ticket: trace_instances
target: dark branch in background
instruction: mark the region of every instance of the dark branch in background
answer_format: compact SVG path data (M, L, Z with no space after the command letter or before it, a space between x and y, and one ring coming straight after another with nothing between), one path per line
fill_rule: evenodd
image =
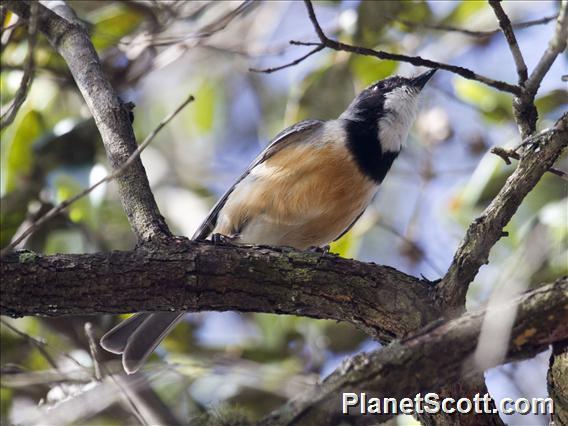
M35 51L35 47L37 39L37 27L39 3L34 3L31 8L28 29L28 50L24 62L23 73L20 84L15 94L12 102L5 113L1 115L0 130L4 129L12 123L16 116L20 108L26 99L35 75L35 63L34 59ZM0 25L3 25L3 19Z
M188 104L195 99L191 94L187 99L180 104L176 109L160 122L158 126L151 132L131 155L128 159L110 174L98 181L94 184L55 206L35 221L24 231L0 252L0 256L9 252L27 237L31 235L45 223L57 215L68 207L73 203L87 195L103 183L112 181L123 175L139 158L143 150L148 146L163 127L172 119Z
M465 298L469 285L475 277L480 267L488 262L489 253L494 244L501 238L503 229L510 220L526 196L539 181L543 174L549 170L568 144L568 115L566 113L552 131L542 133L539 137L534 139L535 150L528 150L523 153L517 168L507 180L504 186L481 215L470 225L446 275L437 287L439 302L448 309L460 308L465 305Z
M308 0L304 0L308 11L309 17L317 34L320 41L316 43L310 42L305 42L291 41L291 44L308 46L325 47L340 51L345 51L367 56L372 56L382 60L388 60L405 62L410 63L416 66L423 66L431 68L443 69L457 74L467 79L475 80L502 91L517 95L521 94L520 87L496 80L477 74L469 69L461 67L429 60L416 56L410 56L381 51L363 47L346 44L328 38L323 31L317 19L312 3ZM293 61L297 63L316 52L312 52L299 60ZM253 70L260 72L273 72L271 68L264 70ZM281 69L293 64L278 67Z
M96 52L86 31L78 20L69 21L40 4L38 11L38 28L48 39L55 49L65 60L94 118L102 138L112 170L118 169L136 151L136 142L128 111L105 76ZM116 178L121 201L132 228L140 243L161 240L172 236L160 213L150 188L144 168L139 158L134 161L128 173ZM24 19L29 19L31 6L38 3L28 0L8 0L4 5ZM55 3L58 8L73 12L63 4Z
M482 31L484 30L472 30L450 26L442 24L433 24L410 21L393 17L392 20L400 23L411 28L422 28L447 32L455 32L474 37L485 38L492 36L500 32L500 29L490 30ZM513 23L512 26L515 29L527 28L533 26L546 24L556 19L558 15L554 15L523 22Z
M32 346L36 348L51 367L57 370L58 366L53 358L45 348L46 345L44 341L39 340L21 331L14 327L3 319L0 319L1 324L6 327L14 333L21 337Z
M517 41L510 21L507 15L504 11L500 3L501 0L489 0L490 7L492 7L497 18L501 29L506 39L513 57L519 78L518 85L523 86L528 77L527 67Z
M433 287L428 283L391 268L344 259L334 256L281 248L277 249L213 244L207 241L197 242L180 239L170 245L150 250L73 255L39 256L30 252L15 252L1 258L0 263L3 284L0 288L0 314L13 316L36 315L54 316L80 314L124 313L146 311L200 311L204 310L279 313L348 321L384 343L403 336L439 317L440 313L432 304Z
M418 393L424 394L438 389L445 384L453 381L465 379L497 365L531 357L544 350L551 344L568 338L568 279L564 279L529 292L509 303L490 310L470 313L382 349L353 357L327 378L323 383L292 400L259 423L264 426L310 424L340 425L346 421L346 416L341 412L343 392L366 392L369 397L392 398L414 397ZM488 313L496 315L502 312L508 315L510 310L518 310L508 343L508 350L504 359L492 359L492 364L481 367L473 359L484 318ZM374 415L360 416L358 407L350 412L349 424L367 425L386 421L392 415Z
M270 73L284 69L298 64L310 56L324 49L326 47L323 45L318 45L306 54L295 60L289 63L280 66L269 68L260 69L256 68L249 68L249 71L253 72L264 73Z

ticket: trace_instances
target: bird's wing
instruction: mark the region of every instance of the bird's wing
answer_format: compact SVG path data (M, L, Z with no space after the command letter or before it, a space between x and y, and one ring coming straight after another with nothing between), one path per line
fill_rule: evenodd
M271 142L254 160L245 171L225 193L214 206L209 213L207 217L194 234L192 240L206 239L215 227L217 222L218 215L225 204L228 198L238 184L249 174L252 169L265 161L278 152L291 144L300 142L308 137L323 126L324 122L319 120L306 120L295 124L287 128L278 134Z
M353 221L339 236L335 238L333 242L337 241L342 237L348 232L350 231L355 224L361 217L365 211L365 209L363 209L357 216Z

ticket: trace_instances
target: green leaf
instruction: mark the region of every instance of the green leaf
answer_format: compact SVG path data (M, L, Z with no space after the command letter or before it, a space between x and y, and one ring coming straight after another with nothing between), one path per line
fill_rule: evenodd
M5 387L0 387L0 419L3 421L7 421L8 419L9 410L12 404L13 391Z
M419 1L362 1L359 6L358 13L357 30L355 36L356 44L367 45L375 45L381 41L387 29L393 26L398 26L397 19L415 22L421 22L428 21L432 15L431 9L426 1L421 0Z
M76 182L73 178L67 175L63 175L58 177L55 184L56 190L56 197L58 203L65 201L81 191L84 188ZM68 209L69 218L74 222L81 222L92 223L92 205L88 197L84 196L70 205Z
M477 107L485 119L491 122L500 122L512 119L512 108L510 96L490 88L478 82L457 77L454 80L454 89L458 98Z
M541 115L550 113L561 107L565 109L568 104L568 92L565 90L558 89L550 92L540 97L535 101L535 105L538 111Z
M32 170L33 162L33 151L32 147L35 140L43 133L44 129L41 114L34 110L26 113L18 123L12 140L6 158L6 162L4 170L4 177L6 184L5 191L10 192L18 187L22 179L26 178Z
M419 1L409 2L411 1L402 2L404 6L397 17L402 20L406 20L414 22L420 22L429 21L432 16L432 12L427 2L423 0Z
M94 28L91 37L94 47L98 50L102 50L108 47L113 46L123 37L129 34L137 28L143 20L143 16L133 9L118 3L113 2L104 7L98 8L88 15L88 20L94 24Z
M347 258L353 258L357 255L359 243L359 238L355 237L352 231L349 231L338 240L331 243L330 246L330 252L335 253L342 257Z
M384 79L394 74L398 67L399 63L395 61L382 61L370 56L356 55L352 55L349 62L350 69L360 84L365 87L375 82L375 81Z
M467 24L472 16L473 16L486 7L486 3L482 1L463 0L440 22L443 24L452 24L456 25L461 24Z
M295 120L298 121L305 119L335 119L342 113L349 104L355 95L355 91L348 63L333 64L333 65L317 71L304 80L304 84L303 91L298 103Z
M405 2L397 1L361 1L358 8L357 30L355 34L355 44L370 46L377 44L386 30L391 24L392 18L396 18L405 8Z
M217 96L217 92L214 85L208 81L204 81L198 90L195 95L195 104L192 108L188 109L193 117L193 120L197 128L200 132L205 134L210 133L213 127L215 114Z

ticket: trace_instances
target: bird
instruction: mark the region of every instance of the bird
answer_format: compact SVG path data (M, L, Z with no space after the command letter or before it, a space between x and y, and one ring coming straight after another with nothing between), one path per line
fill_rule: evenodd
M376 82L360 92L336 120L306 120L293 125L280 132L256 158L213 207L192 238L196 240L222 238L237 244L249 244L292 247L301 250L324 247L344 235L360 217L368 206L403 147L417 112L419 94L437 70L432 69L411 78L396 75ZM100 343L105 350L122 356L123 368L129 375L138 371L153 351L183 317L184 313L176 312L137 313L117 325L102 337Z

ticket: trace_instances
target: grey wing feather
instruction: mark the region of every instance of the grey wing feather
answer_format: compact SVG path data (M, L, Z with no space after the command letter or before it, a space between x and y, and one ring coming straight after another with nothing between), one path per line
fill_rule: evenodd
M128 339L131 335L151 314L147 313L140 313L131 316L121 322L109 331L101 338L100 343L103 348L111 353L122 354L126 347Z
M148 357L166 336L169 332L183 317L185 313L175 312L160 312L156 313L141 313L133 315L120 323L108 332L101 338L100 343L103 348L108 351L117 354L122 354L122 361L125 371L129 374L136 372L143 364Z
M278 134L264 150L255 159L244 172L213 207L204 221L194 234L191 239L198 240L207 238L216 226L219 213L225 204L228 198L233 191L237 184L241 182L250 172L253 168L262 163L275 154L290 144L299 140L296 137L301 133L307 136L307 134L320 129L324 122L319 120L306 120L295 124L287 128Z
M149 356L171 330L183 317L185 313L175 312L159 312L150 314L136 329L128 339L122 358L123 367L128 374L135 373L144 363Z

